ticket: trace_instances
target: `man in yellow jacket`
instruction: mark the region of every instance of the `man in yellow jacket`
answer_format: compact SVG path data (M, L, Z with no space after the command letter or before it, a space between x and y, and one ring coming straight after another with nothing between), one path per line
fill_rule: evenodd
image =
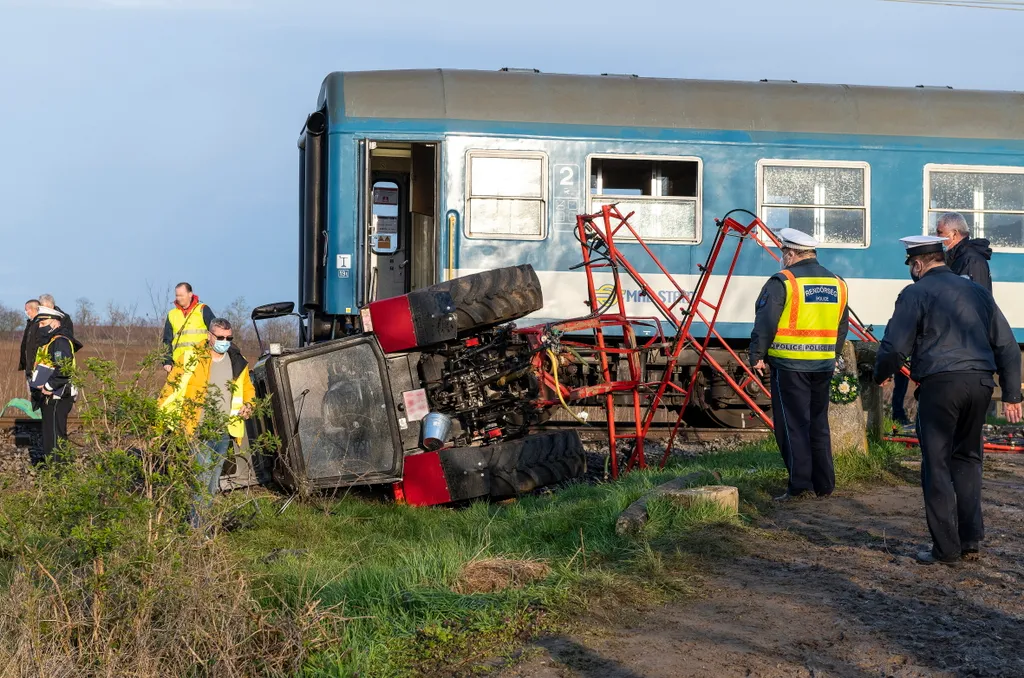
M781 501L816 495L822 497L832 494L835 484L828 413L832 377L848 331L847 287L845 281L822 266L816 258L817 240L802 231L784 227L776 233L781 243L783 269L766 282L756 303L755 318L748 355L752 368L760 374L770 365L772 410L775 436L789 474L788 492L775 499Z
M198 295L194 294L191 284L187 282L181 282L175 288L175 303L173 308L168 312L163 331L163 342L166 350L164 368L169 375L174 364L184 362L186 355L195 348L203 346L210 324L215 316L210 307L200 301Z
M183 362L175 363L162 392L159 402L161 409L180 415L180 424L190 435L196 432L205 417L209 416L218 422L217 431L213 436L208 435L196 448L197 462L201 470L198 481L207 489L206 504L217 493L228 447L233 440L239 445L245 434L245 420L250 416L255 395L247 362L233 342L233 332L230 322L222 318L216 318L211 321L208 332L206 350L196 351ZM191 521L198 527L198 514L194 509ZM197 504L204 498L197 496Z

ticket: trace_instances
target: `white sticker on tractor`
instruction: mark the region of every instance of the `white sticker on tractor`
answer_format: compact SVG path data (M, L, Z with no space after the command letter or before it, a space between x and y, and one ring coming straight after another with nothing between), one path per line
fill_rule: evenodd
M407 416L410 421L421 421L430 411L425 389L418 389L416 390L403 392L403 398Z
M336 257L336 267L339 269L351 269L351 254L338 254Z
M408 428L408 424L406 418L404 418L400 417L399 419L398 417L398 423L401 430L407 430Z

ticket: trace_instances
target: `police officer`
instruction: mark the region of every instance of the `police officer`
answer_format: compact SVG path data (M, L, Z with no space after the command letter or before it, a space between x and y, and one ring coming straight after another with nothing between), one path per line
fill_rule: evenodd
M83 347L63 325L64 314L50 307L41 306L37 313L39 346L34 362L30 386L32 390L34 406L41 410L43 447L42 451L43 459L50 459L54 448L67 437L67 420L73 406L77 391L71 380L68 366L75 367L75 352Z
M789 474L788 491L775 500L784 501L814 494L820 497L831 495L835 484L828 413L831 381L848 329L847 287L845 282L818 263L815 249L818 244L814 238L796 229L784 228L776 233L781 242L784 269L767 281L758 298L748 357L755 371L763 375L766 360L771 369L771 394L775 436Z
M938 217L936 224L936 235L943 240L946 250L946 264L954 274L970 279L992 292L992 282L989 264L992 253L989 241L985 239L971 239L969 229L965 219L960 213L948 212ZM904 409L904 401L908 386L908 378L898 371L894 377L893 400L893 418L903 425L909 424Z
M917 429L922 455L922 483L928 527L933 541L931 549L916 554L921 564L955 564L962 558L976 555L984 535L981 506L982 472L982 428L995 385L992 374L998 371L1007 420L1015 423L1021 420L1021 356L1009 324L985 288L952 272L945 264L941 236L914 236L902 239L913 283L899 295L878 352L874 372L875 382L882 383L910 357L912 379L919 383Z

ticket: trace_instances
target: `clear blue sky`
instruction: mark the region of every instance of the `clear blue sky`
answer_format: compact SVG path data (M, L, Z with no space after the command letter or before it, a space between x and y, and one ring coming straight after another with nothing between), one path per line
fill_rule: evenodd
M69 311L78 297L87 296L102 308L109 301L137 305L141 314L152 312L148 284L161 294L177 280L189 280L216 311L241 294L254 304L296 297L297 136L305 116L313 107L323 75L333 70L438 67L467 68L534 67L546 72L629 73L650 76L754 80L763 78L836 83L1024 90L1024 13L858 0L747 0L630 2L522 0L512 3L403 0L362 4L325 0L0 0L0 302L13 305L47 290Z

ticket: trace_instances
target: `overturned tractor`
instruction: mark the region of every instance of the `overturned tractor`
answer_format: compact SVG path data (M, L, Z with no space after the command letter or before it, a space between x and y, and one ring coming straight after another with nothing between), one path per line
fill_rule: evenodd
M392 484L396 498L414 505L432 505L476 498L505 498L582 475L587 464L579 435L573 430L536 431L549 412L533 357L546 350L518 331L511 322L543 307L543 297L537 276L530 264L478 273L370 304L362 313L363 334L264 355L252 371L259 396L272 395L272 417L254 423L257 429L274 431L282 443L272 471L274 481L288 488L305 491L364 485ZM257 308L252 315L255 321L291 313L291 303Z

